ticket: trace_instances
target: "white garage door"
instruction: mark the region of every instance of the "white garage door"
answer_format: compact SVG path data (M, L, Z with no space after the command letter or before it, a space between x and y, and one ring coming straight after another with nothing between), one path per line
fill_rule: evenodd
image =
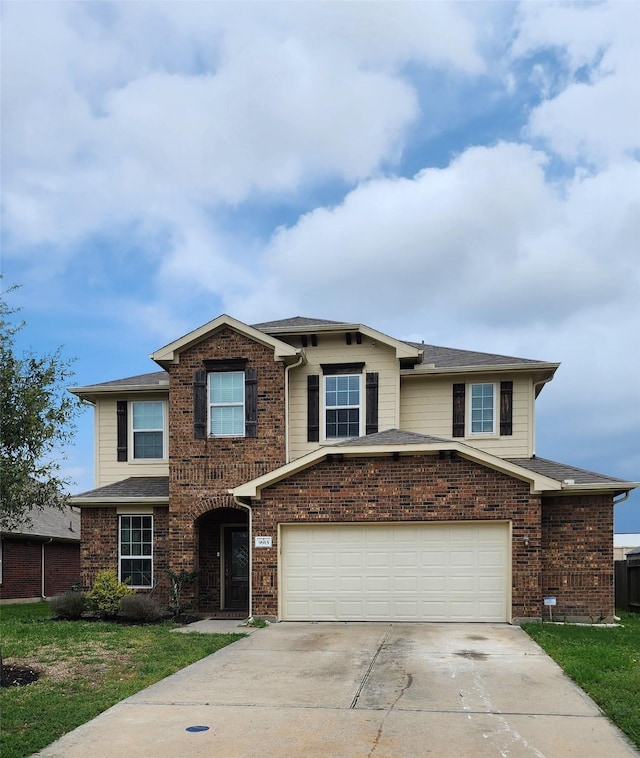
M482 522L478 523L398 524L388 525L289 525L281 527L281 616L283 620L458 621L508 622L509 578L509 529L506 523Z

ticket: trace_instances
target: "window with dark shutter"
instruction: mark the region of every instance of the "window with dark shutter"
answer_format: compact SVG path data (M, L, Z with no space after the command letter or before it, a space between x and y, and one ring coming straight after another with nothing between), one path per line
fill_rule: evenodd
M126 462L128 459L128 449L127 445L128 435L128 405L127 401L117 401L117 462Z
M513 381L502 381L500 384L500 435L508 436L512 434L513 398Z
M308 378L308 409L307 418L308 422L307 437L309 442L319 442L319 394L320 384L318 375L310 375Z
M257 437L257 368L247 368L245 371L245 436L254 438Z
M205 439L207 436L207 372L204 370L196 370L193 376L193 416L194 438L199 439Z
M453 386L453 420L452 437L464 437L465 431L465 383L455 383Z
M366 435L378 433L378 396L379 376L377 372L366 373Z

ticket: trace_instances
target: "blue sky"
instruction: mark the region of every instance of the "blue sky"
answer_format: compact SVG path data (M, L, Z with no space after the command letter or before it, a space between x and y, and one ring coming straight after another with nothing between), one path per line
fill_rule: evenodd
M20 344L42 353L60 346L75 361L76 383L82 385L155 370L147 354L224 311L249 323L297 314L362 322L396 337L563 363L537 402L537 454L632 481L640 481L640 107L640 3L411 3L38 2L7 0L2 7L2 270L5 283L22 285L10 298L28 323ZM92 486L92 418L87 410L65 466L80 492ZM640 531L640 494L616 508L616 531Z

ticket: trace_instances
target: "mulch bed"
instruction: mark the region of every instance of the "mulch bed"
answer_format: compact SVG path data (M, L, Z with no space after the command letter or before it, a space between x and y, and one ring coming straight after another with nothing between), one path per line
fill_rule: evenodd
M31 684L39 679L39 674L34 668L17 665L5 664L2 669L2 673L0 685L3 687L17 687Z

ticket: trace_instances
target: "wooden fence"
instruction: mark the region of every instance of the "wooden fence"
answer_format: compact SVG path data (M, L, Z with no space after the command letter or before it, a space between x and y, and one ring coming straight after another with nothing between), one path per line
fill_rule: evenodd
M615 561L615 604L616 608L622 610L640 612L640 555L634 555L625 560Z

